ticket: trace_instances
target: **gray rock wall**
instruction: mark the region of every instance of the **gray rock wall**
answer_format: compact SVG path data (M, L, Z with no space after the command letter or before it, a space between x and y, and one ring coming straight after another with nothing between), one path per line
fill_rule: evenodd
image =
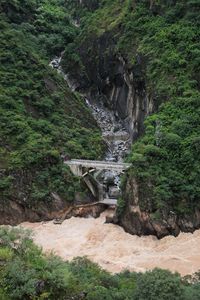
M136 54L136 61L135 65L129 65L123 57L115 52L115 41L114 41L111 33L106 33L97 40L86 41L76 49L77 53L81 60L82 68L78 65L71 63L69 68L66 67L66 63L69 58L64 55L63 58L63 70L67 73L69 78L76 88L76 90L86 93L91 103L94 101L103 101L104 104L114 112L115 116L124 121L124 125L131 135L131 139L134 140L138 138L144 131L144 121L145 117L157 109L156 102L153 95L149 94L146 89L145 68L145 63L142 57Z

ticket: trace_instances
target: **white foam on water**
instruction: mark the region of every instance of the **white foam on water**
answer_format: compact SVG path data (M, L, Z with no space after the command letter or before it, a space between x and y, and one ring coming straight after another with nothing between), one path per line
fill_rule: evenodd
M105 217L110 211L106 211L97 219L90 218L86 219L73 217L63 222L62 225L56 225L52 222L40 223L24 223L20 226L33 230L34 240L36 244L42 247L45 252L53 251L65 260L71 260L78 256L86 256L92 261L97 263L103 268L113 273L116 273L126 269L133 271L145 271L157 267L171 270L172 271L178 271L181 275L192 274L200 269L200 230L195 231L194 234L188 233L181 233L178 237L168 236L160 240L153 236L146 236L140 237L128 234L124 231L122 227L112 224L105 224Z

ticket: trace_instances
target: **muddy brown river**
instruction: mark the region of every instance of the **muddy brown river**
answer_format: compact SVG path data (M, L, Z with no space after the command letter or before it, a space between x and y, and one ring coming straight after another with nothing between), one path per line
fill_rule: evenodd
M113 273L116 273L126 269L133 271L145 271L156 267L168 269L172 271L178 271L181 275L192 274L200 269L200 229L193 234L187 233L182 233L177 237L169 236L159 240L153 236L146 236L140 237L131 235L127 233L119 226L111 224L105 224L105 215L112 212L106 211L98 219L88 218L73 218L66 220L60 225L56 225L52 222L30 223L26 222L20 225L24 228L31 229L34 235L33 238L36 244L42 247L45 252L52 251L61 257L65 260L70 260L78 256L86 256L92 261L97 263L103 268Z

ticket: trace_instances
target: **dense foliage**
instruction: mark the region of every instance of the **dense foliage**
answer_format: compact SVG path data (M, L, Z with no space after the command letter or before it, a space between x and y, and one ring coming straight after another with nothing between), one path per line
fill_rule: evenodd
M157 212L167 205L178 213L190 212L199 206L200 168L199 107L200 64L198 0L164 1L100 0L82 1L68 0L0 0L0 61L1 65L0 76L0 196L1 203L5 204L10 199L22 199L23 206L37 206L39 200L51 200L51 192L56 192L68 201L74 200L74 192L80 190L80 185L61 161L61 153L70 157L89 158L101 158L103 148L99 130L80 97L71 93L60 75L48 66L50 59L59 54L65 49L65 68L75 65L84 73L84 64L76 51L85 40L94 41L102 35L110 32L113 37L112 54L121 53L131 68L137 65L139 56L145 63L143 77L147 94L154 94L154 100L159 106L158 112L147 118L145 134L133 147L129 160L134 164L124 181L124 187L128 178L137 177L138 181L146 187L146 192L151 199L151 210ZM84 258L78 258L71 262L64 262L53 254L46 256L33 242L28 233L17 229L11 230L0 228L0 299L9 300L50 299L125 300L159 300L198 300L200 292L200 274L195 274L189 281L167 271L158 269L141 274L125 272L113 276ZM78 22L82 21L79 29L72 25L69 9ZM91 47L89 43L88 51L94 64L96 57L92 57ZM124 208L123 197L120 201L120 211Z
M197 11L200 5L199 1L157 1L157 5L150 10L147 1L141 1L132 12L128 13L124 21L123 32L124 36L119 40L119 49L126 52L128 57L131 61L132 57L130 50L136 43L137 53L145 57L146 63L145 77L147 92L155 92L154 98L160 106L158 112L147 119L145 123L146 129L145 136L134 145L129 161L134 163L132 174L137 176L139 180L151 186L152 202L153 209L158 209L168 206L179 214L190 212L199 207L200 169L200 152L199 143L200 121L199 115L200 109L200 95L199 91L200 75L200 63L199 56L200 52L199 33L200 20Z
M0 115L0 166L1 170L0 185L1 200L16 199L22 199L29 206L42 199L51 200L51 192L56 192L67 200L73 200L75 190L80 190L79 182L73 177L67 168L63 166L60 156L64 154L71 157L88 158L99 158L102 153L102 146L100 133L83 100L77 95L72 94L60 75L48 65L51 58L63 51L65 45L73 40L77 29L71 25L69 15L65 6L65 1L48 0L12 1L3 0L0 4L0 62L1 66L0 87L0 100L1 104Z
M179 214L193 212L195 208L200 208L199 196L200 188L200 152L199 142L200 120L199 116L200 106L199 96L200 78L200 60L199 27L200 23L199 12L200 4L198 0L190 1L183 0L179 1L153 1L145 0L139 1L101 0L98 8L92 13L88 12L81 20L81 27L79 35L66 49L66 67L79 68L83 74L85 71L82 51L85 46L84 55L91 57L91 64L101 64L101 60L98 56L99 51L104 58L111 53L113 57L119 54L123 56L130 71L135 70L134 76L135 84L141 82L147 96L150 96L158 109L157 113L147 118L145 122L145 135L133 145L129 160L133 165L126 180L136 177L138 182L146 188L146 194L151 200L150 208L145 202L140 205L145 209L153 212L165 208ZM108 39L106 50L102 53L95 46L96 39L101 39L103 46ZM138 69L143 69L137 74L136 75ZM122 187L125 188L127 180Z
M40 300L44 299L53 300L68 300L72 299L83 300L141 300L145 299L152 300L195 300L199 299L200 285L200 277L198 273L193 276L183 280L178 274L173 274L168 271L157 269L143 273L131 273L127 271L114 275L113 276L85 258L79 258L75 259L71 262L64 262L53 254L46 256L41 251L32 241L28 232L17 229L9 230L5 228L0 228L0 298L3 300L9 300L13 299L20 300Z

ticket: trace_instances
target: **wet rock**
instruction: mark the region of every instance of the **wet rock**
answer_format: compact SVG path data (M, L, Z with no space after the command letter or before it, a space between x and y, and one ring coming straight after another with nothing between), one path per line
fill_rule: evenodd
M111 186L113 187L109 187L109 191L108 194L110 198L114 198L117 199L120 195L120 191L119 187Z
M118 219L116 215L112 216L106 216L105 222L106 224L109 223L117 224L118 223Z
M117 224L120 224L127 232L141 236L142 235L156 235L159 239L169 235L178 236L180 232L194 232L194 230L200 228L200 211L199 209L194 212L190 214L179 216L168 207L163 208L162 210L156 211L154 209L151 198L152 196L149 189L147 185L143 186L140 181L139 184L136 179L132 178L131 180L127 181L124 197L125 197L125 206L124 210L120 216Z
M48 64L53 68L58 69L60 65L61 57L56 57Z
M31 222L35 222L51 220L57 217L66 205L66 201L56 198L58 199L54 199L51 203L46 203L42 202L38 205L34 207L26 207L23 203L19 203L15 201L7 201L6 204L2 203L1 202L0 209L0 225L15 225L28 220Z
M81 207L74 208L67 217L68 218L72 217L72 216L76 217L91 218L89 217L98 218L102 212L106 210L107 206L104 204L100 204L100 203L98 204L89 206Z
M104 184L105 184L109 186L110 185L114 185L115 178L115 174L114 174L111 172L106 172L104 176L104 182L103 180Z
M114 133L120 130L121 129L119 125L115 125L113 129L113 131Z

